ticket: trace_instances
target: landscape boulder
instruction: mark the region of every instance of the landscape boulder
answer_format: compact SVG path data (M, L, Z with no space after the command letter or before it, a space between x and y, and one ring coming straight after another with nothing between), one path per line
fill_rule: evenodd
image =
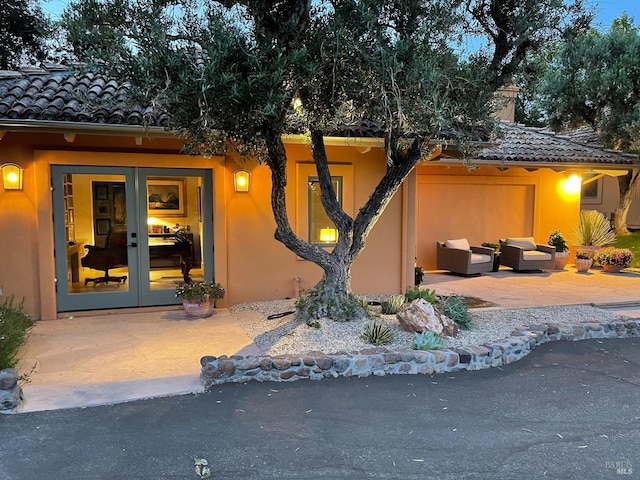
M417 299L411 302L406 303L401 307L396 316L402 328L407 331L420 333L427 330L431 331L440 336L453 337L457 336L459 332L459 326L446 316L439 313L432 304L422 299Z

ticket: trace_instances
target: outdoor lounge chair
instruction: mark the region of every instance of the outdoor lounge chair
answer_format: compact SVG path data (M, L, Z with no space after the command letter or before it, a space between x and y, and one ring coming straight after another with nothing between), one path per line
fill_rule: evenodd
M467 239L456 239L443 242L437 242L437 268L440 270L447 270L453 273L464 275L480 274L484 272L489 272L492 270L495 251L491 248L483 247L470 246Z
M556 247L548 245L536 244L533 237L509 237L504 240L500 240L500 264L509 267L516 271L532 271L544 269L552 269L554 266Z

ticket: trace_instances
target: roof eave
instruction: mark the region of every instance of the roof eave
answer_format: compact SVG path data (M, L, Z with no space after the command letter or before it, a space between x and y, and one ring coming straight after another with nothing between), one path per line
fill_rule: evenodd
M25 120L0 119L0 132L32 132L36 131L40 133L56 133L67 134L71 133L110 136L127 136L136 137L143 136L151 138L177 138L178 136L175 131L155 126L143 126L89 123L84 123L67 121L37 120L23 119Z

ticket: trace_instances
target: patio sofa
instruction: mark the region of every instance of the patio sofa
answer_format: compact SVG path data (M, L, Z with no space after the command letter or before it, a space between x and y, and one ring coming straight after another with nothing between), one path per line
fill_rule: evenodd
M495 251L491 248L483 247L470 246L467 239L446 240L445 242L437 242L437 268L440 270L447 270L453 273L464 275L469 275L480 274L484 272L489 272L492 270Z
M554 246L540 244L536 244L533 237L509 237L504 240L500 239L500 264L509 267L516 271L533 271L545 269L552 269L554 265L556 249Z

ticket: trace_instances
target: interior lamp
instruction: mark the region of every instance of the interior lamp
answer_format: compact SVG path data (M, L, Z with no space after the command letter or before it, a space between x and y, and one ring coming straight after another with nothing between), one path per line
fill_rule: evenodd
M2 172L2 176L3 186L5 190L22 190L23 180L23 169L19 165L12 163L4 163L0 168Z
M234 186L235 192L249 192L250 180L250 172L243 169L241 169L234 172Z
M337 229L328 227L320 229L320 242L325 243L335 243L337 239Z

